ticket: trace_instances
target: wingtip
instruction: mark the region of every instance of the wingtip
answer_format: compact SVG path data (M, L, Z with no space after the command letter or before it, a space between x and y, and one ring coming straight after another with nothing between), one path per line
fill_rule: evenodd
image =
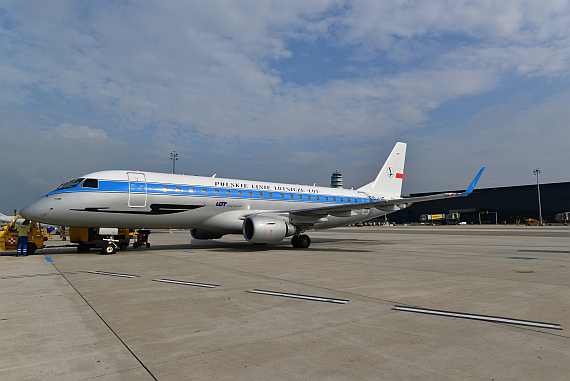
M465 192L463 192L464 195L468 195L471 194L479 180L485 168L486 167L482 167L472 182L468 188Z

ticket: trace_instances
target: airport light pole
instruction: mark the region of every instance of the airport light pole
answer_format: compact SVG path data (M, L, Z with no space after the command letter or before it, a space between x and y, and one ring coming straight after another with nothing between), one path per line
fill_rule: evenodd
M538 168L533 171L533 173L536 175L537 179L538 200L539 208L539 216L540 226L544 225L543 224L541 208L541 199L540 195L539 178L539 173L541 172L539 168Z
M173 163L173 167L172 174L176 173L175 172L175 161L178 160L178 153L177 155L176 151L172 151L170 159L171 159Z

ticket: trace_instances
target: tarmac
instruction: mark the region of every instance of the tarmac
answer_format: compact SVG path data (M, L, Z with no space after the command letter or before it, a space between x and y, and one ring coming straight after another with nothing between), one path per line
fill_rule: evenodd
M308 249L294 249L288 241L259 247L244 241L242 236L228 236L216 241L193 241L188 231L154 231L150 236L151 247L119 251L113 255L82 253L67 247L41 249L29 257L15 257L13 252L3 252L0 258L0 380L465 380L569 380L570 368L570 227L469 226L348 227L309 233L313 242ZM432 310L470 315L455 317L432 314ZM419 308L423 313L397 309L401 307ZM53 238L48 245L62 245L66 242ZM500 322L480 319L514 319Z

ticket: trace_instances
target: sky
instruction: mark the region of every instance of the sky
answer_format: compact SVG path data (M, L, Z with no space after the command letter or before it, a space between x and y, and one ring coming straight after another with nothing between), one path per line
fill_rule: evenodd
M540 167L540 183L570 181L570 4L567 0L519 1L370 0L210 1L169 0L155 1L40 1L3 0L0 7L0 212L11 214L64 182L94 171L113 169L172 172L171 152L177 152L176 173L327 186L335 169L343 174L345 188L359 187L373 180L396 142L408 143L403 193L411 193L465 189L482 166L487 167L477 187L483 188L537 183L533 170Z

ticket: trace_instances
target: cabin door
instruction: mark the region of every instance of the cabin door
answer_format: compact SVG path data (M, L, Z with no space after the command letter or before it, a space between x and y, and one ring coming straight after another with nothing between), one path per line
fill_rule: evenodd
M147 198L147 189L146 178L144 173L134 172L128 172L129 186L128 206L130 207L141 208L146 206Z

